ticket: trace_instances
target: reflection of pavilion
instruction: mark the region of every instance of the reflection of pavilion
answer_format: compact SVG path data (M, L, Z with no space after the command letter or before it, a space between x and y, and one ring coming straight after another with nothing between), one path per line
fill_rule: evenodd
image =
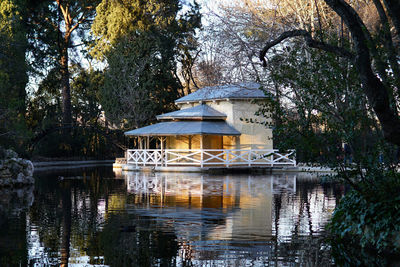
M183 175L178 174L125 172L128 192L133 193L137 196L145 197L150 205L142 209L135 208L135 212L143 213L143 215L161 218L166 223L174 222L175 231L184 239L184 235L197 236L199 240L231 240L235 239L248 240L269 240L272 234L272 204L274 191L288 190L292 194L296 189L296 176L273 176L265 177L249 176L245 177L231 176L217 177L191 173ZM198 225L194 227L190 224L191 220L197 220Z
M223 189L226 194L230 195L235 188L231 185L231 176L224 176L223 182L219 185L213 184L213 181L219 181L222 179L213 180L212 176L208 176L195 173L182 174L176 175L156 173L143 173L139 172L133 173L127 172L123 172L123 174L127 179L127 189L129 193L172 195L180 195L186 193L193 195L191 196L218 193L219 189ZM266 184L259 184L260 178L252 176L248 176L246 182L250 194L260 188L276 193L277 193L283 190L294 193L296 192L296 175L273 175L268 177L268 180ZM204 178L208 178L205 182Z

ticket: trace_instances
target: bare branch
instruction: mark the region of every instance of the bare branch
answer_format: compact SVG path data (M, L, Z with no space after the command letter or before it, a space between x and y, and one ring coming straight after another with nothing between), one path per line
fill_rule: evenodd
M76 24L71 27L70 32L72 32L81 24L85 21L85 17L82 15L80 19L78 20Z
M58 6L62 13L64 18L66 21L66 23L68 23L68 19L67 21L68 15L68 9L65 9L62 5L60 0L55 1L57 2Z
M86 45L86 43L78 43L80 44L75 44L68 46L71 48L73 48Z
M308 31L304 30L293 30L284 32L276 39L272 41L267 43L261 51L259 57L265 68L266 64L265 56L268 50L274 46L275 46L288 38L301 36L304 37L305 41L309 47L320 49L329 52L333 53L341 57L344 57L354 61L355 55L349 51L341 47L333 46L323 42L313 39L311 35Z

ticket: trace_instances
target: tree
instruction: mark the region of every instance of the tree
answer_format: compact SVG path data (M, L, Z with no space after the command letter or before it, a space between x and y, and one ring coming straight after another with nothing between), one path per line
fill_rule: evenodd
M98 38L91 52L95 57L106 60L108 67L106 71L105 84L101 92L102 105L105 109L106 117L119 126L121 122L126 127L139 127L154 119L155 115L163 112L172 110L174 107L173 100L184 94L184 87L180 81L177 71L178 65L191 67L191 51L195 51L195 30L200 27L200 19L199 8L196 3L187 11L183 13L182 6L178 0L120 1L104 1L97 7L97 15L93 24L92 31Z
M325 3L343 20L351 34L351 38L354 44L351 51L340 46L332 45L320 40L314 38L312 33L304 29L297 29L283 32L278 38L266 44L260 53L260 59L266 64L265 56L270 48L291 37L303 36L308 46L326 51L345 58L354 64L357 68L364 92L377 116L381 125L385 139L393 144L400 145L400 119L397 110L399 101L398 92L399 86L398 82L400 75L398 62L399 50L394 46L393 37L400 37L400 2L392 0L386 0L382 3L378 0L373 1L379 15L382 34L375 37L355 9L343 0L324 0ZM390 32L390 26L394 27L395 33ZM383 51L378 50L383 47Z
M102 116L102 108L100 105L100 89L104 83L104 72L91 69L86 70L79 66L71 66L71 73L72 80L71 85L71 97L73 118L75 122L73 126L65 126L70 130L67 136L63 135L64 126L59 126L62 120L61 83L61 75L58 67L50 70L46 78L42 80L28 105L27 119L28 124L34 135L28 143L28 148L30 153L35 156L60 157L70 156L89 157L109 157L117 152L123 142L121 133L117 130L113 131L108 128Z
M87 70L79 66L75 66L72 71L73 80L71 84L71 92L73 117L77 124L84 126L98 126L100 123L100 119L102 111L100 104L100 90L104 85L104 72L99 70L89 69Z
M258 19L250 14L250 10L243 6L243 1L230 1L225 5L219 5L217 10L213 10L216 6L208 7L209 11L206 13L210 22L209 24L205 26L201 37L201 51L199 58L195 67L197 80L205 86L210 85L248 81L256 81L260 82L262 79L261 75L262 69L259 65L258 58L255 56L261 47L258 43L262 37L251 33L252 29L259 29L260 23Z
M395 41L400 37L399 18L400 5L399 1L386 0L358 1L353 2L353 6L343 0L323 0L328 8L336 14L338 21L342 20L348 29L344 27L338 32L340 37L335 39L326 38L326 33L331 33L335 27L335 23L326 28L321 27L320 32L307 28L291 28L264 46L260 53L260 58L266 66L273 53L268 52L270 48L275 47L279 48L287 46L288 42L283 43L287 38L296 37L302 37L309 48L317 48L317 53L335 58L335 62L343 62L355 71L356 77L344 79L356 81L355 86L348 91L357 95L359 99L367 98L368 102L364 110L374 110L373 116L360 115L362 121L367 117L380 122L375 125L378 133L382 131L385 139L391 143L388 149L393 149L393 144L400 145L399 96L399 48ZM384 141L373 151L369 151L367 159L361 163L356 171L353 167L339 171L338 177L350 184L352 189L340 202L336 208L328 228L332 237L331 244L336 263L344 265L388 265L386 259L392 257L387 255L398 255L400 247L395 240L399 232L398 225L399 212L397 208L400 198L392 198L400 187L400 178L396 165L390 165L390 159L385 159L381 163L381 157L386 155ZM357 79L362 90L362 96L357 93ZM346 110L338 115L347 116L351 115ZM332 91L322 87L320 92L327 93ZM337 74L333 73L325 75L330 78ZM335 87L333 91L341 91L340 87ZM377 17L376 21L370 18Z
M32 94L31 99L28 104L28 115L27 122L30 129L36 134L41 131L44 130L57 127L61 124L62 120L62 111L61 88L61 78L60 71L58 67L54 67L53 69L49 70L47 75L38 85L38 89Z
M108 1L104 0L97 6L97 15L93 23L92 30L93 34L97 37L95 44L91 51L94 56L101 59L124 37L136 31L157 31L175 39L176 45L182 45L190 42L194 34L194 30L200 26L200 19L199 6L195 1L186 13L180 14L183 5L177 0L158 0L142 1L136 0L132 1L124 0ZM175 50L178 47L174 46Z
M0 140L0 144L7 145L17 145L15 138L16 136L20 137L26 134L26 129L24 128L25 106L26 96L25 87L28 80L27 73L27 67L25 59L25 51L27 46L26 33L26 29L24 24L25 16L24 10L25 6L25 1L19 0L5 0L0 2Z
M101 88L101 102L106 114L107 119L117 125L121 125L125 128L135 128L143 126L154 120L156 115L174 109L173 101L178 97L183 95L178 89L182 89L176 78L173 74L173 70L176 69L173 54L168 55L165 50L168 44L164 43L151 33L144 32L139 35L132 35L121 41L120 43L107 58L109 64L106 74L104 87Z
M351 145L355 159L359 162L371 152L379 139L379 131L376 126L376 121L367 104L367 100L362 91L356 69L344 60L338 60L335 55L323 53L318 50L314 50L297 43L292 43L285 48L282 48L280 52L276 51L269 59L268 66L270 84L276 86L277 90L266 92L269 100L261 110L262 114L272 114L274 121L274 144L279 148L287 149L296 148L297 160L301 162L319 162L333 166L343 163L340 143L345 142Z
M207 75L207 66L217 67L218 71L222 69L222 75L218 75L220 83L229 83L249 80L263 83L267 82L268 73L260 67L258 55L266 40L295 25L300 25L305 28L318 30L320 26L324 28L333 22L332 15L326 10L326 6L321 1L309 0L233 0L221 2L216 10L214 4L208 8L209 25L205 26L203 35L201 38L201 47L202 53L200 54L197 66L197 72L200 80L205 78L202 77L203 69Z
M98 1L88 0L71 1L69 0L57 0L53 1L47 0L45 1L30 1L30 16L28 21L30 28L29 40L31 48L32 58L36 63L32 64L41 69L47 69L58 65L61 77L62 105L63 117L62 121L64 125L71 125L72 121L71 108L70 78L69 62L70 64L69 49L79 46L81 44L75 44L73 40L84 40L86 32L89 28L93 17L95 13L95 9Z

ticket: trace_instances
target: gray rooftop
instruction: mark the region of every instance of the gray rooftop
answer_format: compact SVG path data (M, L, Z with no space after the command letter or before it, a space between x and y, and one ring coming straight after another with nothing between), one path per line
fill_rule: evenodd
M266 97L263 91L259 89L261 84L255 83L240 83L242 84L230 85L226 85L207 87L202 88L188 95L178 99L174 102L176 103L193 102L211 100L234 99L247 99L264 98Z
M196 119L201 120L206 119L210 120L211 119L226 119L226 115L214 109L207 105L203 104L190 108L188 108L156 116L158 120L173 119Z
M151 125L133 130L126 132L125 131L125 135L132 136L164 136L187 135L225 135L236 136L242 134L234 128L229 125L224 121L169 121L167 122L162 122Z

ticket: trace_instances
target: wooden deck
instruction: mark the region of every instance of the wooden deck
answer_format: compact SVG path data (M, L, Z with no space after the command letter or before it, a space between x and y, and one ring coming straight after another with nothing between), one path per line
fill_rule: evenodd
M127 164L137 167L141 166L166 167L188 167L211 168L224 168L257 167L296 167L295 151L291 150L287 152L280 152L274 149L192 149L193 150L185 149L133 149L127 151Z

